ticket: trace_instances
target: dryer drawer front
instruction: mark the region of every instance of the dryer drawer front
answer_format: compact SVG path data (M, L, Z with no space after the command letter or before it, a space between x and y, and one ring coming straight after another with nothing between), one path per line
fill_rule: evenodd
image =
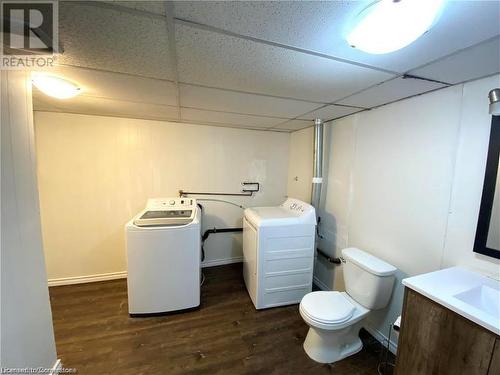
M300 273L295 273L275 275L266 275L265 286L265 293L271 293L285 290L296 289L300 289L309 288L312 282L311 273L309 272L304 272Z
M262 271L263 275L260 279L262 283L263 293L262 303L263 307L271 307L283 305L299 303L305 294L311 292L312 288L314 249L314 227L311 226L307 227L302 226L287 231L279 229L273 232L266 230L266 236L262 241L263 246L259 254L262 260Z
M304 296L312 291L312 285L304 288L295 289L281 290L281 291L265 293L264 295L263 302L260 308L269 308L294 304L298 304Z
M276 237L268 236L265 240L265 249L264 254L261 254L265 260L263 268L266 276L278 273L308 273L312 275L314 254L314 236L310 235L302 236Z
M288 272L312 272L311 254L310 250L307 257L287 258L275 258L266 260L264 270L266 275L277 273Z
M297 273L287 273L279 275L265 276L264 285L263 284L264 291L262 299L262 307L269 307L299 303L306 294L312 291L312 267L309 271Z

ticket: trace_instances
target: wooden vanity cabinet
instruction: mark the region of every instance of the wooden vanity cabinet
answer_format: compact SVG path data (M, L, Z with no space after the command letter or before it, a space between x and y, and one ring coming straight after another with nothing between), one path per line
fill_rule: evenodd
M409 288L405 288L404 301L400 335L398 345L395 375L500 375L500 340L499 336Z

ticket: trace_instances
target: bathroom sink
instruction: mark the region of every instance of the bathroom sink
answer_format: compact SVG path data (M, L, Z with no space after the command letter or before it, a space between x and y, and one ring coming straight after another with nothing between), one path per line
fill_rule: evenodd
M480 285L463 292L455 295L455 299L456 298L471 306L495 317L500 317L500 290L491 287L486 285Z
M460 267L454 267L407 278L402 281L405 286L412 289L421 294L453 311L458 314L499 335L500 335L500 281Z

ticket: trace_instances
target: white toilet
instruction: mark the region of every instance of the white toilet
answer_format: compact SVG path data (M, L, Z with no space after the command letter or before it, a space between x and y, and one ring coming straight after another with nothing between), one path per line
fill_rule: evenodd
M358 335L364 319L370 311L383 308L387 305L392 293L395 276L396 268L389 264L357 248L350 248L342 250L342 255L345 261L343 270L346 292L324 291L313 292L304 296L300 304L299 311L304 320L310 327L304 343L304 349L311 359L322 363L332 363L359 352L362 348L362 343Z

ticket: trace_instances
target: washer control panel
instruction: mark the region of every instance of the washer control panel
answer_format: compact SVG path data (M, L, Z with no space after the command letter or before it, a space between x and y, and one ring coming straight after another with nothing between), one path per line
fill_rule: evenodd
M146 207L134 220L134 224L138 227L183 225L191 223L196 216L197 208L196 200L191 198L159 198L149 199Z
M310 205L304 202L297 199L289 198L280 206L297 214L305 214L311 211L314 211L314 208Z
M192 198L186 198L180 197L182 198L157 198L149 199L146 207L149 209L157 209L170 210L187 209L196 207L196 200Z

